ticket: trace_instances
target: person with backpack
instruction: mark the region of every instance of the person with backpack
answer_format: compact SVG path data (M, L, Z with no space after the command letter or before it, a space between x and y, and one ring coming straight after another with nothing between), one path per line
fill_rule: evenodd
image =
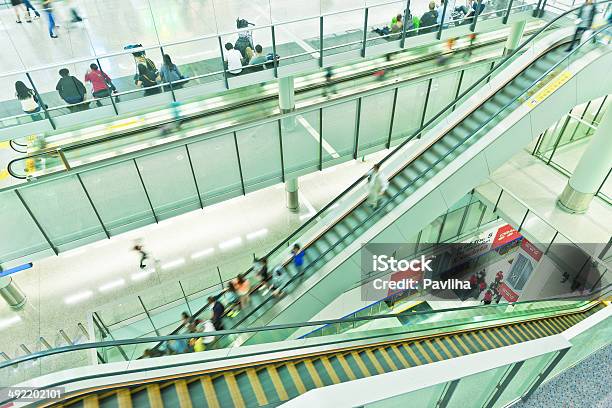
M116 92L116 89L112 82L111 78L104 72L94 63L92 63L84 78L85 82L91 83L92 87L92 95L96 98L102 98L107 97ZM102 106L102 104L98 99L96 102L97 106Z
M246 52L247 48L254 49L252 30L243 30L238 33L238 38L233 47L241 53L242 59L248 61ZM245 19L237 18L236 23L237 29L245 29L249 26L254 26L254 24L249 22Z
M163 63L160 69L160 78L163 83L172 83L172 87L176 89L183 86L185 77L181 73L177 66L172 62L171 57L167 54L163 54ZM164 86L164 90L166 91L170 90L170 86Z
M134 78L136 86L140 87L145 89L144 96L147 96L159 93L161 91L159 87L155 86L157 85L156 77L152 71L142 64L138 64L137 68L138 72Z
M71 112L75 112L87 106L85 105L77 105L83 101L86 93L86 89L83 83L75 77L69 74L69 69L63 68L59 70L60 79L57 84L56 89L63 100L70 105L76 105L69 107Z
M434 32L436 28L438 17L438 13L436 10L436 5L434 1L429 2L429 11L423 14L420 20L420 25L419 34L422 34Z
M42 119L41 115L39 114L41 107L36 94L33 90L29 88L21 81L17 81L15 84L16 96L21 104L22 109L26 114L30 114L33 120L38 120Z

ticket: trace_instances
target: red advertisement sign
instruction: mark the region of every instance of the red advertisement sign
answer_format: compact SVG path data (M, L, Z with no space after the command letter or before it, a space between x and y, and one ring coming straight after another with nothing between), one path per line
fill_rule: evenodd
M498 290L505 300L509 302L515 302L519 299L519 294L515 292L504 282L503 282L499 284Z
M543 252L541 251L526 239L523 239L521 243L521 247L525 252L527 254L530 256L537 262L542 258Z
M491 249L495 249L511 242L521 237L520 233L507 224L499 228L495 237L492 244Z
M403 281L407 281L412 280L416 287L420 283L423 277L423 272L420 270L416 271L409 269L393 273L390 278L390 281L400 282ZM387 297L410 289L404 289L398 290L388 289Z

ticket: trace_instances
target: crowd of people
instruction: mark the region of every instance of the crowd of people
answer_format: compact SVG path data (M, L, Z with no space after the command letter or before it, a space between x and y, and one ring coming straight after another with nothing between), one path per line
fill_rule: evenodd
M469 279L470 285L470 290L469 297L476 299L481 298L481 303L488 305L495 301L496 305L500 302L503 296L500 290L501 285L503 282L504 275L501 270L496 273L494 281L489 284L485 281L486 273L484 269L483 269L478 272L471 275Z
M16 23L20 24L24 22L31 23L35 20L40 19L41 15L39 11L35 7L30 0L11 0L11 4L15 13L16 19ZM60 26L56 23L54 0L41 0L42 10L46 17L48 25L48 31L51 38L58 38L57 29ZM71 18L71 23L78 23L83 21L73 0L66 0L65 2L67 5ZM21 19L23 14L24 20Z
M241 312L251 308L251 296L256 293L263 297L271 296L278 299L282 298L287 292L287 286L293 277L301 278L303 274L306 251L297 243L291 248L291 259L288 265L278 265L270 269L266 257L255 259L254 261L251 275L239 274L233 279L229 281L224 289L215 296L209 296L207 300L206 316L201 317L192 315L186 311L181 314L181 324L182 334L212 333L205 336L196 336L186 339L174 339L144 351L142 358L148 358L169 355L203 351L214 347L218 336L215 332L226 330L226 320L236 318ZM141 243L137 243L133 249L140 254L140 267L142 268L146 259L151 257L144 250ZM293 265L294 275L290 271L289 264Z

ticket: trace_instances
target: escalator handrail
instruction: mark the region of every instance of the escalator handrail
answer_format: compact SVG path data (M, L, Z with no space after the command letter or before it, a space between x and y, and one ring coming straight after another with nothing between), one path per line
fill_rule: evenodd
M348 237L350 236L358 229L382 211L388 204L392 202L409 188L422 178L465 142L472 137L492 121L495 117L506 109L522 96L541 80L547 76L551 71L557 67L580 49L584 45L589 43L586 41L573 50L530 84L523 92L514 98L478 127L474 132L469 134L435 162L431 165L415 179L400 190L393 196L387 200L375 210L364 220L341 237L325 251L318 256L318 257L302 270L302 273L294 276L281 288L284 289L296 280L301 278L306 271L329 253ZM239 321L237 322L235 326L240 324L250 317L272 298L267 298ZM612 24L609 24L590 35L589 40L603 31L608 29ZM398 173L400 172L418 158L415 157L405 166ZM432 142L430 146L436 143ZM593 259L599 259L593 256ZM602 264L604 262L599 260Z
M271 325L267 325L263 327L253 327L201 333L172 334L168 335L115 340L83 343L54 348L29 354L5 361L0 363L0 370L7 367L48 356L89 349L115 347L137 344L163 342L171 340L186 339L202 337L232 335L247 333L263 332L308 327L328 325L339 323L347 323L387 319L402 316L402 312L398 314L387 314L335 319ZM540 309L534 308L523 310L521 316L525 315L529 312L540 313L555 309L564 310L584 307L588 303L597 302L612 291L612 284L595 292L597 298L589 298L579 295L564 297L558 297L533 301L533 300L491 305L475 305L458 308L447 308L434 310L407 312L409 316L427 315L436 313L453 312L472 310L483 310L499 308L504 310L509 306L515 307L527 304L534 304L558 301L577 302L581 301L585 303L579 306L574 304L567 307L559 305L555 306L545 306ZM486 316L499 317L499 314L482 314Z

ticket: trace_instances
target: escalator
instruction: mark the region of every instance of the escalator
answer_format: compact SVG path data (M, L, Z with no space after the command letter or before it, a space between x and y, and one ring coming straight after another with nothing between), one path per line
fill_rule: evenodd
M109 389L86 390L61 402L61 406L69 408L106 406L131 407L258 407L277 406L312 389L427 364L512 345L558 334L577 324L606 306L601 302L582 302L583 305L538 317L524 316L513 321L493 323L473 328L460 327L452 331L391 340L371 339L370 344L344 347L339 343L324 352L308 353L306 348L301 350L301 354L271 359L264 356L260 361L227 366L221 369L212 369L200 372L151 379L137 384L116 384Z
M293 292L301 282L322 268L354 242L358 241L365 232L434 177L450 163L460 158L463 153L524 102L522 95L528 90L533 88L543 77L553 78L560 68L551 69L567 55L564 50L565 43L557 43L537 57L531 64L518 75L502 85L498 91L474 108L447 132L436 138L423 149L419 155L412 159L399 170L389 175L389 186L381 203L375 211L368 207L362 193L352 204L345 204L347 208L331 223L307 242L302 243L306 250L306 261L301 276L290 270L290 258L285 260L285 267L293 277L287 286ZM232 328L252 325L258 320L257 326L269 323L260 319L274 304L277 300L270 297L262 300L254 309L229 320ZM319 212L324 213L349 191L363 181L363 176L335 200ZM297 239L295 234L285 240L270 253L268 257ZM477 185L464 186L466 192ZM301 320L312 316L300 316Z
M15 151L27 155L11 160L7 169L15 179L24 179L28 176L38 177L125 154L185 138L190 138L240 124L244 124L279 113L277 84L268 84L264 86L254 86L228 92L201 102L189 104L181 107L183 126L164 135L159 130L175 121L170 109L138 117L119 120L105 128L95 126L89 131L72 131L46 137L43 146L38 139L27 142L23 140L11 140L10 144ZM436 49L424 55L409 53L399 53L391 59L381 58L351 66L337 68L331 80L327 80L323 71L296 79L296 107L303 108L322 101L360 93L373 87L380 87L393 82L418 82L456 67L482 66L486 69L502 56L503 35L495 33L490 35L485 35L474 45L468 62L464 58L464 53L471 47L467 41L462 41L457 47L453 56L445 66L437 65L440 50ZM372 74L382 71L391 72L382 80ZM533 32L542 22L532 22L526 32ZM325 89L334 88L334 93L325 94ZM467 78L463 86L470 85Z

